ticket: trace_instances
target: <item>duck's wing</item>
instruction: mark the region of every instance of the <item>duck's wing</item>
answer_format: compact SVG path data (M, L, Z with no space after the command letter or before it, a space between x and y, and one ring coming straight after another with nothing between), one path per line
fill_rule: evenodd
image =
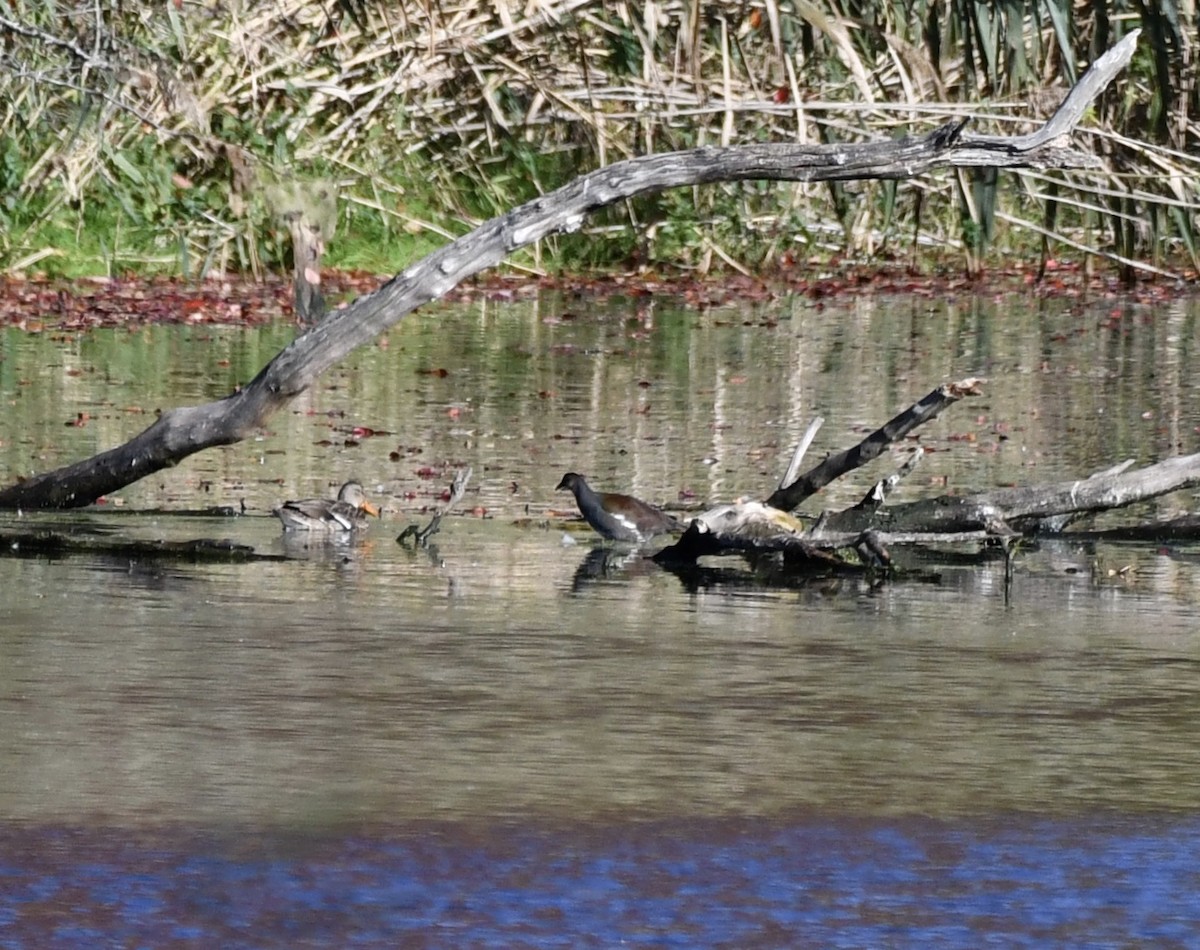
M351 530L355 527L357 510L352 506L342 502L333 502L322 499L300 499L286 502L274 512L287 527L303 530Z

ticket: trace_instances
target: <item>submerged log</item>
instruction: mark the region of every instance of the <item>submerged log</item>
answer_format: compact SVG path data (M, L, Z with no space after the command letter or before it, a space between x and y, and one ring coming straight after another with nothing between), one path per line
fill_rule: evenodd
M0 508L67 508L84 506L202 450L232 444L253 435L269 417L314 383L323 373L420 306L438 298L464 280L501 262L510 252L551 235L578 230L588 214L627 198L682 186L752 180L808 182L911 178L943 167L1031 168L1096 168L1097 158L1069 147L1068 138L1089 107L1131 59L1139 32L1135 30L1099 58L1072 90L1051 119L1031 134L1011 137L972 137L963 133L966 120L953 121L921 137L853 144L803 145L788 143L702 148L630 159L587 173L559 189L492 220L414 264L375 291L330 314L280 352L244 387L215 403L166 411L147 429L123 445L60 469L22 479L0 490Z
M174 541L162 539L136 540L74 533L47 529L22 531L0 530L0 557L15 558L60 558L79 554L121 559L131 565L146 563L244 563L254 561L277 561L286 559L280 555L259 553L254 547L226 539L195 539Z

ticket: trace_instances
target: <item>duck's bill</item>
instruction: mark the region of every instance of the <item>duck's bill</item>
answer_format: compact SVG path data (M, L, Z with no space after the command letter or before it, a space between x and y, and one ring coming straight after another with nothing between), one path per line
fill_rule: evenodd
M381 509L377 506L369 502L364 500L362 504L362 509L369 514L376 517L381 517Z

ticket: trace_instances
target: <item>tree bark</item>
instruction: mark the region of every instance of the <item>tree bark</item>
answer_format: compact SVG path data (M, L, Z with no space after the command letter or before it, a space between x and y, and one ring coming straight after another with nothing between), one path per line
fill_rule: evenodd
M975 542L1008 542L1024 534L1058 534L1071 520L1200 485L1200 453L1166 459L1136 470L1129 460L1082 479L1050 484L998 489L965 496L942 496L894 506L883 506L886 485L909 471L917 459L910 459L894 477L879 483L863 501L843 511L825 512L808 528L788 512L818 489L878 457L884 449L964 396L980 395L982 380L970 379L941 386L854 446L832 456L772 494L766 502L746 502L719 506L694 517L682 537L653 556L660 564L692 564L702 555L774 553L824 567L831 551L855 547L874 566L888 563L886 545ZM1195 518L1164 522L1158 534L1152 524L1137 527L1139 537L1176 538L1200 535Z
M440 297L467 278L501 262L512 251L553 234L578 230L587 214L624 199L674 187L747 180L799 181L804 182L910 178L940 167L1049 168L1086 168L1099 166L1096 157L1071 149L1065 141L1094 99L1130 61L1139 31L1134 31L1096 61L1048 122L1030 135L1011 137L972 137L962 134L966 119L947 124L922 137L842 145L759 144L724 148L702 148L627 160L599 169L490 221L406 269L377 290L332 313L284 349L244 388L212 404L170 410L131 441L89 459L0 488L0 508L63 508L83 506L204 449L239 442L356 348L365 344L418 307Z
M1076 517L1121 507L1200 485L1200 453L1170 459L1136 470L1100 474L1081 480L992 491L966 496L942 496L870 511L859 507L824 514L808 529L781 524L764 510L775 510L755 502L714 509L693 520L679 541L653 555L662 564L686 564L708 555L777 553L824 567L835 550L857 548L866 542L874 552L892 545L1007 542L1023 534L1058 534L1058 530L1039 531L1048 519L1067 514ZM1194 540L1200 536L1200 519L1190 516L1154 524L1143 524L1096 533L1098 537L1139 540Z

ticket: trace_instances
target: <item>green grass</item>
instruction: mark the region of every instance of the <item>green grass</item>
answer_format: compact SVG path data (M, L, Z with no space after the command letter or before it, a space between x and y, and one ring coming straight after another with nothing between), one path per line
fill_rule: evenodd
M340 221L340 236L334 240L324 260L326 266L336 269L383 274L395 274L445 244L447 240L429 232L411 234L397 228L385 228L377 216L355 214L350 221Z

